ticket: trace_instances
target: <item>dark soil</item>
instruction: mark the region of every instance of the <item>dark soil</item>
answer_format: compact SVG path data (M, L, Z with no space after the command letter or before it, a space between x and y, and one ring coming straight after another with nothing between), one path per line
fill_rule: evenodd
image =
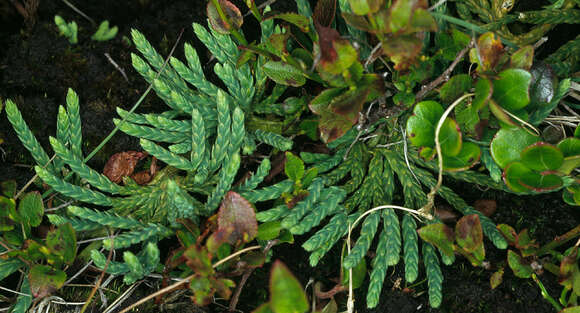
M89 39L97 28L73 11L61 1L41 1L33 20L25 21L12 6L10 1L0 1L0 100L11 98L17 103L25 119L43 146L48 149L48 136L55 134L56 117L59 105L64 105L67 88L73 88L80 97L85 156L114 129L112 118L116 117L115 107L130 109L148 86L131 65L131 53L137 52L124 38L130 38L130 29L138 29L163 56L168 54L183 29L183 34L174 55L181 59L183 42L193 43L201 54L204 63L203 47L193 38L191 22L205 23L205 1L197 0L154 1L146 0L104 1L78 1L79 8L98 23L106 19L120 28L115 39L105 42L94 42ZM401 264L388 272L378 309L370 311L365 308L365 285L357 291L357 312L512 312L525 311L529 313L556 311L542 297L537 286L530 280L517 279L507 267L503 283L493 291L489 286L489 278L496 269L505 265L506 251L498 250L488 244L485 251L493 269L474 268L460 257L452 267L443 266L444 280L444 303L440 309L429 309L426 282L418 284L407 292L393 287L396 281L404 276ZM580 214L576 208L564 205L558 194L533 197L518 197L492 191L456 189L461 195L473 201L480 198L497 200L498 208L492 218L498 223L507 223L519 230L527 228L540 243L546 243L579 224ZM308 264L308 255L299 245L305 240L302 236L294 246L286 244L274 248L274 258L279 258L287 264L304 285L311 279L323 282L326 289L330 289L339 274L340 249L336 246L314 270ZM4 139L0 152L0 180L16 179L21 186L34 175L30 167L33 163L28 153L21 145L4 114L0 114L0 138ZM249 312L267 299L269 263L263 268L255 271L244 290L238 308L245 312ZM108 157L117 151L139 149L136 140L119 132L89 163L94 168L101 169ZM79 25L79 45L70 45L67 40L59 35L53 20L56 13L68 21L75 20ZM153 94L149 94L138 110L143 112L161 110L165 105ZM547 273L540 277L552 296L557 297L561 290L554 275ZM106 59L106 52L127 75L128 80ZM345 304L345 294L339 294L336 300ZM143 286L142 295L154 291ZM239 8L245 8L243 1L239 1ZM217 305L211 310L222 311Z

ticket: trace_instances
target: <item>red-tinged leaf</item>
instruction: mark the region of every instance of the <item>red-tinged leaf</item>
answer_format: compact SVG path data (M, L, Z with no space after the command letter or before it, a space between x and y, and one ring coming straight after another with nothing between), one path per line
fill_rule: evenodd
M526 257L532 255L534 250L540 246L529 236L529 234L528 229L524 229L517 235L515 245L516 248L519 249L522 254L523 257Z
M518 68L526 70L530 70L532 66L534 54L534 50L532 46L528 45L521 48L514 53L510 58L510 68Z
M213 274L214 270L211 263L211 259L209 251L202 247L196 245L192 245L184 251L183 256L186 260L186 264L196 273L203 276L209 276Z
M358 58L358 53L347 39L342 39L339 33L335 29L316 24L315 25L319 38L318 47L320 56L320 60L317 67L319 71L327 72L331 74L340 74L351 66Z
M542 142L537 142L525 148L521 153L521 162L531 169L538 171L555 170L561 167L564 160L564 156L560 149L548 143Z
M354 14L361 15L365 15L374 13L380 10L384 5L384 0L351 0L347 1L349 2L351 9Z
M415 32L428 31L433 32L437 31L437 24L435 20L431 14L425 9L418 8L413 10L413 14L411 18L410 26L408 32Z
M504 269L503 267L498 270L499 271L494 272L490 278L490 283L491 289L495 289L497 287L501 284L503 280Z
M580 306L575 306L573 307L565 308L558 313L580 313Z
M513 271L515 275L520 278L530 278L533 272L532 268L521 256L512 250L508 250L508 263L510 267Z
M300 30L304 32L308 32L310 28L309 29L310 24L308 18L302 15L296 13L290 12L286 12L282 13L273 11L269 11L262 16L262 20L276 19L280 19L297 26Z
M236 61L236 68L239 68L251 60L255 60L256 57L255 54L252 50L247 49L243 49L240 54L237 60Z
M32 293L34 297L38 298L42 298L51 294L63 286L66 279L66 273L60 270L57 270L49 266L43 265L34 265L30 270L28 276L30 284L30 288Z
M267 76L275 82L279 84L292 86L297 87L304 85L306 81L305 77L301 70L296 68L293 66L283 62L279 61L268 61L262 68Z
M191 280L189 286L193 293L192 299L195 304L199 306L204 306L208 305L212 302L215 289L212 288L212 285L209 277L199 275L195 275Z
M218 278L220 279L213 279L211 280L213 289L215 289L216 293L226 300L230 298L232 292L231 288L235 287L235 283L232 280L223 278Z
M224 198L218 212L218 230L227 230L232 229L228 239L228 243L233 244L246 243L252 240L256 237L258 231L258 227L255 212L253 205L240 195L232 191L229 191Z
M325 27L330 27L334 19L335 14L336 10L336 0L318 0L314 10L313 17L314 25L318 24Z
M234 4L227 0L219 0L219 4L223 12L228 19L229 25L224 22L220 16L217 9L214 4L213 1L209 1L207 5L207 15L211 25L213 29L219 33L224 34L229 34L232 29L238 29L242 26L243 22L243 17L240 11Z
M286 48L287 43L288 39L290 36L290 32L284 32L286 33L278 34L272 34L268 39L269 42L271 46L275 51L276 55L280 57L287 54L288 52Z
M344 88L330 88L332 89L327 89L323 91L312 100L309 105L310 110L314 113L320 115L327 111L329 106L333 99L337 97L344 92Z
M495 200L491 199L479 199L474 202L474 209L481 212L482 213L486 216L489 217L494 214L497 208L497 203Z
M503 46L500 37L491 32L482 34L477 41L477 51L478 63L481 67L481 71L488 71L494 69L497 65L500 59L503 54Z
M476 250L483 249L483 234L481 225L478 214L472 214L463 217L458 221L455 228L456 238L457 243L464 249L469 252L475 252Z
M307 311L309 307L308 301L305 293L299 282L282 262L278 261L275 261L272 267L270 278L270 290L271 294L270 298L271 308L275 313L303 313Z
M373 28L373 27L364 16L362 16L346 12L342 12L342 16L347 23L352 26L356 28L364 31L373 33L377 31Z
M579 292L580 290L577 288L580 282L580 274L578 264L578 247L573 247L566 256L562 259L560 267L560 272L559 283L565 287L569 289L574 289L575 292Z
M422 47L422 41L416 34L412 34L408 35L402 35L383 41L383 46L382 44L383 51L395 64L395 70L405 70L415 63L416 59L420 52Z
M497 225L497 228L504 237L508 242L511 245L515 245L516 241L517 235L516 231L510 226L506 224L501 224Z
M454 253L453 248L453 244L455 237L454 231L450 228L444 224L440 223L427 225L417 230L420 237L425 241L434 245L444 253L449 256L453 256Z
M46 241L46 245L50 250L52 256L59 256L57 261L58 265L62 262L68 265L72 264L75 258L77 250L76 234L71 224L67 223L59 226L57 229L51 231L47 234ZM47 260L52 264L51 259Z
M412 15L415 4L419 1L415 0L397 0L390 6L389 11L390 18L389 25L390 32L396 33L408 26Z

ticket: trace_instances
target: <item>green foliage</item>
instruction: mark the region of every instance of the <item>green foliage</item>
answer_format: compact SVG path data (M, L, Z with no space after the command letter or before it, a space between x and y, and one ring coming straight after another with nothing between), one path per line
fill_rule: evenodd
M54 20L55 23L59 30L61 35L65 36L69 41L69 43L74 44L76 44L78 41L77 35L78 31L78 27L75 21L72 21L68 23L61 17L59 15L55 15Z
M101 22L97 30L91 37L92 40L99 41L107 41L113 39L116 35L118 31L118 27L117 26L109 27L109 21L105 20L106 21Z
M73 262L76 255L76 233L99 241L105 250L126 250L111 259L95 249L90 256L97 267L131 284L161 270L158 240L176 235L182 247L171 251L164 273L188 278L195 304L208 305L216 294L229 299L234 282L222 272L240 273L263 264L267 255L260 253L212 266L254 239L293 242L293 236L311 233L301 247L310 252L309 263L315 267L334 245L347 235L357 239L349 254L343 254L340 285L351 279L356 289L366 274L366 257L378 234L367 295L367 307L377 307L389 266L404 262L406 283L417 281L424 265L431 307L442 305L442 274L436 249L445 265L453 264L456 251L476 266L482 265L484 235L500 250L512 244L519 252L509 251L507 263L519 277L535 277L526 258L538 251L525 231L517 234L506 226L498 226L436 178L437 171L457 181L518 193L534 194L562 189L565 202L580 206L580 182L574 172L580 164L580 136L548 141L537 129L575 86L570 79L559 80L556 75L570 75L578 70L578 38L566 43L546 59L552 66L535 59L533 44L558 23L578 23L578 11L572 1L557 1L542 10L511 12L514 4L495 0L456 1L454 7L461 19L448 16L447 3L428 10L428 1L339 0L337 9L335 1L320 1L313 11L308 1L296 0L298 13L278 13L258 8L253 1L245 1L262 30L259 42L248 43L241 30L243 18L239 9L228 0L211 0L207 7L209 28L193 23L193 32L216 60L213 71L216 82L206 78L198 52L187 42L184 47L185 62L173 57L166 61L138 30L130 32L139 54L132 54L133 66L169 108L162 113L117 110L120 118L113 120L118 129L138 139L143 150L152 157L152 180L143 183L125 176L122 185L88 166L84 155L78 95L69 89L65 106L59 106L55 137L48 138L55 156L51 159L32 133L14 102L6 101L7 117L37 164L34 169L43 182L61 195L56 201L74 201L46 217L57 227L40 241L31 230L41 225L45 209L39 193L24 193L17 204L11 186L0 199L0 230L11 248L0 262L0 280L24 268L22 292L43 296L62 286L67 274L60 268ZM305 312L309 305L300 285L281 263L275 262L270 281L271 299L254 312ZM452 229L433 217L433 198L436 194L464 215ZM571 249L562 255L562 286L577 293L574 283L578 278L577 251ZM111 40L118 30L103 21L93 40ZM68 24L57 16L54 20L63 34L76 42L76 23ZM32 299L19 297L16 307L23 312ZM371 209L388 204L405 205L404 212L391 208ZM348 233L354 222L365 213L361 228ZM269 157L284 150L285 160L270 162ZM475 70L462 63L467 52ZM161 170L154 170L156 160L163 164ZM472 31L482 34L470 42ZM326 146L310 143L320 138ZM516 31L522 22L531 26ZM374 50L368 42L380 42ZM275 20L292 26L274 25ZM355 277L343 275L351 269ZM307 87L318 86L312 94Z
M276 260L272 267L270 278L270 301L262 305L252 312L255 313L265 313L269 312L280 313L302 313L307 311L309 307L308 299L299 282L283 263Z

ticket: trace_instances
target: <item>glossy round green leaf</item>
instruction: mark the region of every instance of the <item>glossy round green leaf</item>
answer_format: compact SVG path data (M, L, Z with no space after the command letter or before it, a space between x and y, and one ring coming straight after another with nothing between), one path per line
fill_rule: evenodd
M406 127L410 142L415 146L424 147L434 147L435 129L436 125L443 113L443 109L440 104L434 101L423 101L416 105L413 111L414 114L408 119Z
M490 147L492 157L497 164L502 168L505 168L508 163L519 159L522 151L530 145L539 141L539 137L531 134L521 128L514 128L508 129L502 128L495 135Z
M476 164L480 160L481 154L481 150L478 145L470 142L463 142L461 150L456 156L444 156L443 160L443 164L444 170L449 171L461 171L466 170Z
M299 282L292 274L286 266L281 261L275 261L272 267L270 279L270 293L271 291L270 305L271 309L276 313L302 313L308 310L309 306L306 296Z
M521 177L519 181L521 185L530 189L537 192L546 192L561 187L563 183L562 177L552 173L545 173L541 174L533 172L525 175Z
M493 85L489 79L482 78L476 83L475 90L475 96L472 102L472 107L476 110L481 110L488 102L490 100L493 93Z
M580 155L580 139L575 137L570 137L564 139L558 143L557 147L560 149L564 156L565 157Z
M521 162L531 169L538 171L554 170L559 169L563 162L564 157L561 151L556 147L550 144L543 142L538 142L529 146L522 151L521 156Z
M443 156L455 156L459 154L461 150L462 146L462 135L459 127L456 122L452 119L446 118L441 127L439 135L439 142L441 146Z
M532 75L528 72L521 69L507 69L498 74L498 79L493 82L493 97L500 106L510 111L515 111L524 108L530 102L529 89Z
M505 183L512 191L517 192L524 192L529 191L528 187L521 184L520 181L521 178L526 175L532 175L533 173L531 170L520 162L511 162L505 169L503 173L503 178Z
M453 243L455 239L454 230L442 223L435 223L424 226L417 230L420 237L425 241L432 244L438 248L442 252L446 255L451 257L454 253L453 248Z
M569 175L575 168L580 167L580 155L577 155L573 156L565 157L562 165L558 170L558 172L560 172L564 174Z

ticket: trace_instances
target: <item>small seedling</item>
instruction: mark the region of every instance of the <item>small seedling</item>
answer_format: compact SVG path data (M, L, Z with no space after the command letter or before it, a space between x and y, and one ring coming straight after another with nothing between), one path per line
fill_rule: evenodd
M117 26L109 27L109 21L105 20L100 24L98 29L91 37L92 40L97 41L107 41L113 39L116 35L118 31L118 27Z
M75 44L78 42L77 35L78 31L78 27L75 21L68 23L61 17L57 15L55 15L54 19L55 23L59 29L61 35L65 36L69 41L71 44Z

